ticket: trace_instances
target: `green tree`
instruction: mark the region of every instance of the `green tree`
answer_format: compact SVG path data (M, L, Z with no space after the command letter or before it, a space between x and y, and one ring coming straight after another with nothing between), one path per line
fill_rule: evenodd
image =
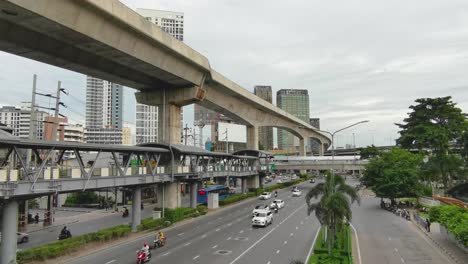
M429 164L425 167L433 170L430 172L432 180L441 181L446 189L450 187L453 179L462 177L464 173L460 169L461 164L459 158L452 153L454 143L463 144L468 130L468 126L467 115L451 101L451 96L446 97L434 98L422 98L415 101L419 104L410 106L412 110L409 114L408 118L404 119L405 124L395 124L402 130L398 132L402 135L397 140L398 144L407 149L415 149L429 154ZM464 154L463 148L460 154ZM429 177L425 176L423 178L427 179Z
M364 172L364 175L361 179L361 183L375 192L378 197L392 199L403 197L415 197L420 189L421 185L419 181L420 169L422 162L422 155L413 154L401 148L394 148L389 152L383 153L378 157L369 161Z
M376 146L372 145L364 148L361 148L359 149L360 153L360 158L361 160L373 158L377 157L380 153Z
M413 111L409 113L409 117L404 119L405 124L395 124L401 129L399 132L401 136L397 139L397 143L407 149L415 148L421 150L428 149L437 154L444 154L448 152L450 148L450 143L460 139L467 128L466 114L451 101L451 96L438 98L423 98L415 100L419 104L408 107Z
M308 215L314 211L319 222L329 230L331 234L328 239L328 254L331 255L331 249L335 239L337 228L340 228L345 220L351 220L352 214L350 204L356 201L360 202L356 189L346 184L344 179L338 175L332 175L330 172L325 177L325 182L318 184L309 191L305 197L308 208ZM320 200L316 203L311 202L312 198L316 198L320 195L322 195Z

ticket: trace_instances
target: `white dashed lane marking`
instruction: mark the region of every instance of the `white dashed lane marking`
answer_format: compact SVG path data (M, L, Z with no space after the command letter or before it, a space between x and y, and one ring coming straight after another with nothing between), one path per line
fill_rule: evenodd
M189 243L184 244L184 246L187 246L191 244L191 242L187 242Z
M201 256L198 255L194 257L193 260L195 260Z
M214 249L218 247L218 245L215 245L211 248Z
M276 254L279 254L280 250L278 250L277 249Z
M284 244L287 244L288 242L289 241L284 241Z
M116 261L115 259L107 262L106 263L106 264L110 264Z
M166 256L170 254L172 252L167 252L163 254L162 255L162 256Z

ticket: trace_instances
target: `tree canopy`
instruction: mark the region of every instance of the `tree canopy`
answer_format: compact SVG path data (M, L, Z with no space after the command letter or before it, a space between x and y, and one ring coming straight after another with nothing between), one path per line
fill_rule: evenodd
M407 149L416 148L420 150L425 149L429 149L437 154L442 153L446 153L449 151L450 143L455 142L461 138L464 133L468 128L467 118L460 108L456 107L456 103L452 102L451 96L446 97L432 98L422 98L415 100L416 104L409 107L412 111L407 118L404 119L404 124L395 124L401 129L399 132L401 136L397 141L398 144Z
M361 179L361 183L375 192L378 197L390 198L391 199L405 197L412 197L416 196L420 188L419 178L420 172L420 167L422 163L422 155L413 154L401 148L394 148L389 152L383 153L379 156L369 161L364 172L364 175Z
M360 158L361 160L373 158L377 157L380 153L376 146L372 145L364 148L361 148L359 149L360 153Z

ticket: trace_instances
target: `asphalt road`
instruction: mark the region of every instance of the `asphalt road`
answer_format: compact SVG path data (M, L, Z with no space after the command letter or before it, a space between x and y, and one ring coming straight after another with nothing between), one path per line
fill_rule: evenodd
M403 264L406 263L422 264L435 263L452 263L452 261L442 254L439 249L430 244L414 224L392 213L380 208L380 198L362 198L360 206L352 205L353 216L352 223L356 229L358 234L362 259L362 264L373 263Z
M122 218L122 213L114 213L107 216L104 216L96 219L80 222L69 224L67 226L71 231L72 235L75 236L81 235L97 231L98 230L115 226L123 224L129 224L131 221L131 215L126 218ZM22 244L18 244L18 249L27 249L32 247L47 244L56 241L61 229L64 227L62 226L57 226L51 228L29 233L29 242ZM142 219L147 218L152 216L152 208L146 207L142 212Z
M149 263L227 263L231 264L238 263L265 263L269 264L280 263L288 263L293 259L300 259L304 260L310 248L319 224L314 215L307 216L304 196L291 198L290 188L279 191L279 198L285 200L286 206L274 215L273 225L263 228L251 228L251 213L254 206L267 202L256 200L246 202L222 209L216 213L195 219L186 224L174 227L166 232L168 239L166 246L159 249L153 250L153 258ZM105 263L109 264L128 263L134 263L136 259L136 250L141 247L145 241L152 242L154 235L152 234L143 238L105 249L97 253L86 256L67 263L79 264L84 263ZM300 185L304 192L313 185L309 183L304 183Z
M128 218L122 218L121 213L117 213L90 220L82 221L70 224L66 225L71 231L72 235L75 236L91 233L101 229L108 228L123 224L129 224L131 221L131 205L129 205L130 215ZM47 244L56 241L59 234L63 226L57 226L46 229L29 233L29 243L18 244L18 249L27 249L33 247ZM142 213L141 219L152 217L152 208L155 206L146 206ZM72 216L80 213L76 212L58 211L56 216L63 217ZM190 200L189 195L184 195L182 198L182 204L187 207L190 206ZM41 212L36 210L31 210L34 216L36 212ZM264 186L268 186L275 182L270 182ZM240 191L240 186L237 187L238 191ZM43 213L39 214L43 216Z

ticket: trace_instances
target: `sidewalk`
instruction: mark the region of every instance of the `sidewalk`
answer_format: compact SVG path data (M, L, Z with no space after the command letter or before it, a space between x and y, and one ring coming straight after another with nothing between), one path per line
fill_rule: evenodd
M113 210L98 209L100 210L92 209L80 209L82 210L63 208L56 210L58 211L73 212L77 212L77 214L68 216L64 216L56 213L54 222L50 225L44 226L42 220L37 224L33 223L34 224L28 224L22 232L32 233L44 230L52 229L57 227L71 224L79 222L85 222L105 217L109 215L116 214L120 214L122 210L123 206L118 206L118 212L114 212ZM131 205L126 207L131 211Z
M416 222L412 216L411 222L420 229L421 232L431 241L444 253L448 256L456 263L468 263L468 254L451 241L444 235L439 232L440 228L437 228L438 223L433 223L431 226L431 232L427 232L427 230Z

